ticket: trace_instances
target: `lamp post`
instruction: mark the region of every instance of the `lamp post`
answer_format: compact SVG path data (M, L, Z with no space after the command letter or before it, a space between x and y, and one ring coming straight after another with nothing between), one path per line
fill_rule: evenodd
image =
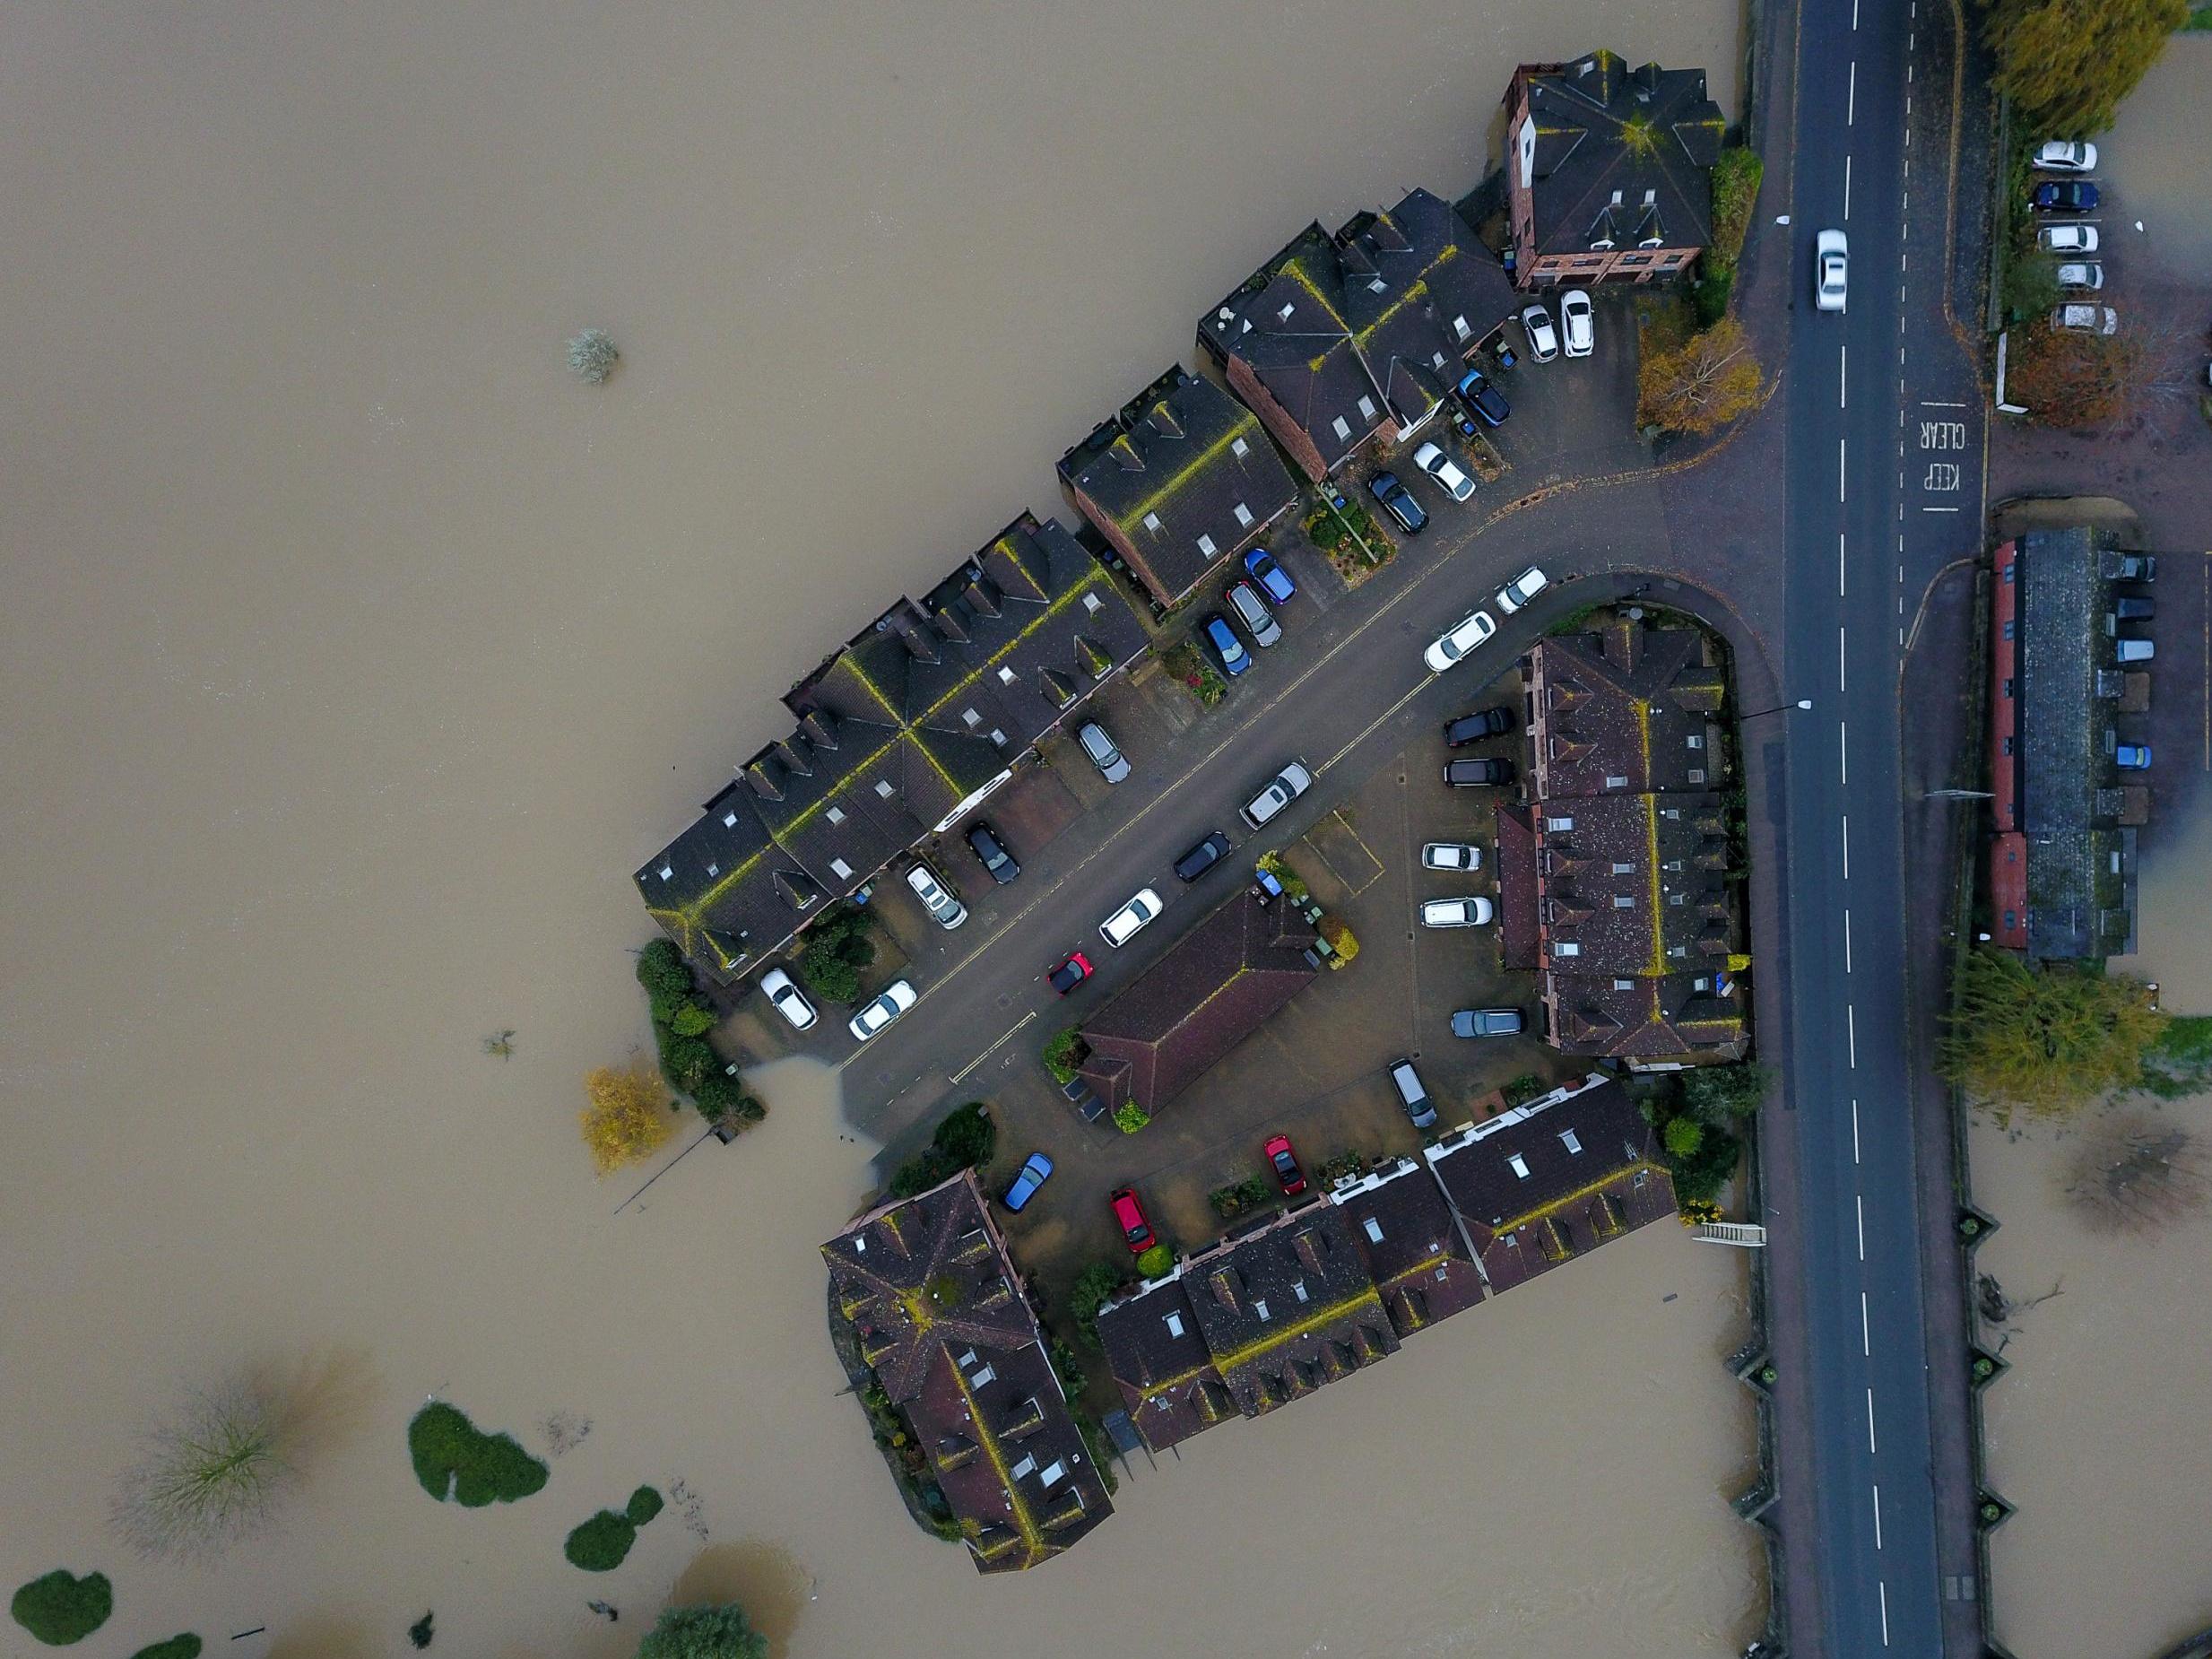
M1809 711L1813 706L1811 699L1800 699L1794 701L1739 716L1739 724L1757 717L1791 710Z

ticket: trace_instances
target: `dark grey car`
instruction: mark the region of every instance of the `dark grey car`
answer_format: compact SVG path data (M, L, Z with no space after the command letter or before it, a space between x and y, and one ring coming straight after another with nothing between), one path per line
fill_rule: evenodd
M1516 1008L1488 1008L1477 1010L1455 1011L1450 1018L1453 1035L1459 1038L1486 1038L1520 1035L1525 1030L1525 1021L1522 1011Z
M1020 874L1020 866L1002 843L986 824L976 823L967 831L967 843L997 884L1008 884Z

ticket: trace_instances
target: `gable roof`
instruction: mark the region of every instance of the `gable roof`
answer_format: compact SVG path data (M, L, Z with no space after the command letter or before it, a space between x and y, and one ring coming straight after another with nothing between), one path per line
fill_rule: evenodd
M1601 1074L1595 1073L1478 1125L1462 1125L1425 1150L1425 1156L1479 1252L1496 1238L1534 1222L1567 1215L1570 1226L1581 1205L1613 1183L1644 1169L1666 1177L1654 1134L1624 1089ZM1664 1208L1673 1207L1670 1183Z
M1723 993L1730 981L1721 964L1711 963L1655 977L1621 977L1599 974L1548 972L1540 987L1554 1045L1568 1054L1632 1060L1696 1057L1738 1059L1748 1049L1748 1034L1739 996Z
M1410 1158L1401 1158L1362 1177L1338 1184L1329 1198L1343 1213L1352 1238L1401 1339L1479 1301L1484 1292L1470 1246L1440 1186L1425 1168Z
M1535 129L1533 147L1508 157L1514 183L1531 196L1537 255L1581 252L1605 247L1705 247L1711 241L1713 208L1710 170L1719 155L1727 123L1706 91L1704 70L1665 70L1652 63L1630 71L1618 55L1600 49L1566 65L1524 65L1516 71Z
M1620 618L1595 630L1540 639L1527 656L1531 795L1546 799L1627 792L1707 788L1720 782L1721 755L1717 718L1725 699L1726 679L1704 634L1693 629L1650 627Z
M1539 958L1541 967L1561 972L1657 977L1692 968L1709 972L1722 966L1735 938L1728 884L1729 837L1722 797L1714 794L1669 795L1641 794L1542 801L1533 813L1537 840Z
M1135 1292L1101 1307L1096 1323L1111 1373L1123 1395L1131 1420L1150 1449L1160 1451L1237 1413L1237 1407L1215 1365L1177 1268L1169 1278L1143 1284Z
M1391 209L1358 214L1335 237L1345 313L1354 344L1403 429L1425 421L1456 384L1462 357L1517 308L1510 277L1450 204L1418 188Z

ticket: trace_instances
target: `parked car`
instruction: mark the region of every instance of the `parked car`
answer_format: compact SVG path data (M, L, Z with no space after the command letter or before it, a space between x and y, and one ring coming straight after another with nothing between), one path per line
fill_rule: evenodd
M1178 879L1187 883L1195 881L1226 856L1231 849L1231 843L1223 832L1213 831L1175 860L1173 870Z
M1522 310L1520 320L1533 360L1539 363L1551 361L1558 353L1558 341L1548 309L1540 302L1531 304Z
M1129 777L1131 767L1103 726L1092 720L1078 727L1077 737L1080 746L1108 785L1116 785Z
M1258 583L1270 601L1277 606L1285 604L1295 595L1297 589L1291 578L1264 548L1253 548L1244 555L1244 567L1250 577Z
M965 838L970 849L982 864L995 883L1002 885L1010 883L1019 877L1021 868L1002 842L985 822L977 821L967 830Z
M1526 569L1500 589L1496 596L1496 603L1502 612L1510 615L1521 610L1548 585L1548 577L1539 568L1532 566Z
M1451 1015L1451 1028L1453 1037L1466 1038L1504 1037L1522 1034L1525 1029L1524 1016L1519 1008L1502 1007L1456 1011Z
M2034 168L2050 171L2086 172L2095 169L2098 159L2097 146L2093 143L2071 141L2049 141L2042 143L2035 151L2032 160Z
M1432 673L1443 673L1496 633L1497 628L1494 620L1486 611L1479 609L1471 612L1427 647L1423 659Z
M2050 325L2054 329L2071 332L2081 332L2109 335L2116 333L2119 320L2116 310L2112 307L2082 303L2068 303L2054 308L2050 315Z
M2122 638L2115 641L2115 659L2121 664L2149 662L2155 659L2155 645L2151 639Z
M1474 494L1476 487L1474 481L1435 442L1427 442L1417 450L1414 458L1416 466L1445 491L1454 501L1464 502Z
M1162 904L1156 890L1143 889L1101 923L1099 931L1110 947L1119 948L1160 914Z
M1231 678L1243 674L1251 664L1250 656L1227 622L1219 612L1207 614L1201 624L1203 633L1214 649L1225 673Z
M2153 581L2156 576L2156 560L2154 555L2107 550L2100 555L2100 574L2104 579L2147 583Z
M1392 472L1383 471L1375 474L1369 481L1370 492L1400 526L1409 534L1419 534L1428 522L1425 511Z
M2045 225L2037 232L2037 245L2045 251L2059 253L2096 253L2100 248L2097 229L2091 225L2069 222Z
M1424 868L1439 871L1470 872L1480 867L1480 848L1473 844L1451 842L1427 842L1421 848L1420 862Z
M1464 716L1446 723L1443 729L1444 740L1448 747L1459 747L1511 732L1514 727L1514 717L1507 708L1501 705Z
M1286 765L1272 780L1239 809L1240 816L1248 828L1256 831L1275 817L1312 786L1313 777L1301 761L1294 760Z
M1263 1150L1281 1192L1287 1196L1294 1196L1306 1190L1307 1182L1293 1151L1290 1141L1287 1135L1277 1134L1266 1142Z
M2115 752L2115 765L2120 769L2140 770L2150 769L2152 762L2152 750L2148 744L2121 743L2117 745Z
M854 1038L864 1043L915 1006L919 998L910 982L901 977L893 983L854 1014L848 1022L848 1029Z
M1847 308L1848 242L1846 233L1839 229L1820 230L1816 238L1815 278L1814 290L1817 309L1825 312L1843 312Z
M814 1007L785 969L779 967L771 968L760 977L759 986L778 1012L796 1029L806 1030L816 1022L818 1016Z
M1488 426L1494 428L1500 426L1510 416L1510 405L1504 396L1479 369L1472 369L1461 378L1455 388L1458 398L1470 412Z
M1053 1173L1054 1166L1049 1157L1040 1151L1030 1155L1003 1196L1003 1203L1010 1212L1019 1212Z
M960 902L925 864L918 862L906 873L905 880L933 920L947 930L956 929L967 919L967 912Z
M2031 194L2031 204L2037 211L2059 211L2073 213L2091 213L2096 211L2101 197L2097 187L2093 182L2078 179L2036 184Z
M1047 983L1059 995L1065 996L1090 977L1094 971L1092 964L1081 951L1072 951L1047 972Z
M2114 600L2112 616L2117 621L2147 621L2154 620L2156 613L2155 601L2145 597L2125 596Z
M1109 1200L1115 1220L1122 1229L1125 1242L1132 1253L1141 1255L1154 1244L1155 1237L1138 1198L1132 1189L1124 1187L1109 1194Z
M1488 925L1492 919L1493 908L1490 899L1479 896L1427 900L1421 904L1419 914L1422 926L1431 928L1449 928L1468 927Z
M1461 759L1447 761L1443 768L1443 779L1449 786L1456 787L1507 786L1515 780L1515 769L1512 761L1501 759L1486 757Z
M1410 1058L1401 1057L1391 1063L1389 1073L1392 1084L1415 1128L1425 1130L1434 1125L1437 1119L1437 1113Z
M1590 296L1585 290L1569 290L1561 296L1559 303L1560 323L1565 336L1564 353L1570 358L1584 358L1592 355L1594 344L1592 308Z
M1262 648L1271 647L1281 638L1283 630L1263 601L1255 586L1249 582L1238 581L1227 589L1227 601L1256 644Z
M2101 291L2104 284L2104 274L2101 261L2062 263L2056 267L2056 281L2061 289L2092 291Z

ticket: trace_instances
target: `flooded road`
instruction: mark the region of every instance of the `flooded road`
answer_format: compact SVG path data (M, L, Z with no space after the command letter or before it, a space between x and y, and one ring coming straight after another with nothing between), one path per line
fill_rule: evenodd
M1708 1650L1756 1602L1751 1540L1721 1502L1741 1480L1748 1408L1713 1361L1737 1341L1738 1261L1654 1229L1266 1425L1229 1429L1127 1492L1127 1516L1022 1583L988 1585L904 1518L824 1341L817 1244L864 1194L868 1148L845 1137L833 1090L802 1065L764 1079L774 1116L736 1146L691 1154L620 1220L577 1142L579 1078L645 1037L628 954L647 931L628 875L777 724L776 693L898 593L937 578L1026 505L1054 511L1056 454L1191 346L1196 316L1314 215L1331 224L1410 185L1470 186L1511 65L1593 47L1706 65L1733 109L1734 4L1402 6L1042 8L1020 24L978 0L906 14L837 4L798 10L215 4L169 11L28 2L11 8L0 65L0 207L10 228L0 672L6 720L0 1241L13 1294L0 1404L1 1578L100 1568L117 1585L104 1654L195 1629L237 1659L403 1655L406 1625L434 1609L439 1655L616 1655L674 1584L739 1585L793 1653L1094 1650L1100 1628L1177 1652L1238 1594L1253 1645L1338 1655L1610 1648L1631 1608L1654 1654ZM198 1568L140 1565L107 1532L108 1498L143 1427L187 1389L241 1368L292 1381L303 1480L278 1536ZM403 1425L430 1394L559 1456L545 1493L490 1511L435 1506L412 1482ZM603 1580L564 1564L566 1531L642 1481L686 1490ZM624 360L603 388L568 380L561 343L587 324L610 330Z

